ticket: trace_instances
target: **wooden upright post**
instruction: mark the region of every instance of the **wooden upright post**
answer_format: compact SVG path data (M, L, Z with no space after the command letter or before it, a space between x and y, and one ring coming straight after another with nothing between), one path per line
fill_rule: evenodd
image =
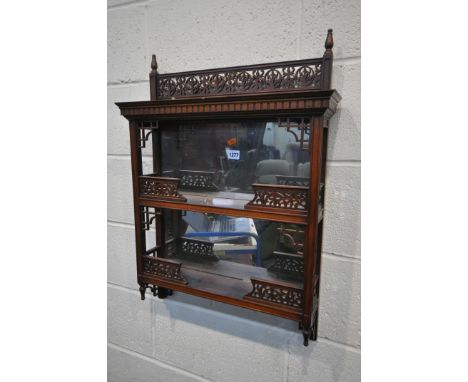
M334 44L333 39L333 33L332 29L328 29L328 31L325 43L325 51L323 57L322 77L322 81L321 90L327 90L331 89L331 77L333 61L333 53L332 49Z
M151 71L149 76L150 80L150 100L152 100L153 101L157 99L157 80L158 74L157 70L158 66L157 64L156 55L153 54L152 57L151 67Z
M139 204L139 177L142 173L142 166L141 149L139 145L139 130L136 123L132 121L129 128L130 132L131 157L132 175L133 186L134 208L135 239L137 258L137 272L139 276L142 272L142 257L146 250L146 243L145 232L143 228L143 216L141 208ZM141 297L143 301L145 297L145 292L147 285L139 281Z

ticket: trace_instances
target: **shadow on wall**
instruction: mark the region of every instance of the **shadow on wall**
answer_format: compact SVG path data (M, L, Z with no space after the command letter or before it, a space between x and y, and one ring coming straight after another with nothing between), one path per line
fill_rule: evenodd
M229 351L223 347L229 345L237 346L241 349L245 346L260 350L264 347L286 350L291 337L297 331L296 339L302 347L302 333L299 337L298 323L256 312L248 311L244 309L180 293L174 292L174 295L165 300L159 300L153 306L154 332L154 342L157 354L162 348L167 350L170 342L172 348L176 349L182 346L189 352L199 349L200 345L211 346L217 344L219 354L215 358ZM212 332L220 332L219 337ZM201 327L208 330L196 330ZM186 346L188 340L190 345Z
M360 66L353 64L346 65L338 63L333 65L332 78L332 88L337 90L343 98L338 105L336 112L330 120L328 148L328 158L352 159L356 159L360 150L360 138L361 134L360 127L360 121L356 121L354 118L360 115L360 87L359 83L360 79ZM350 73L349 68L354 68Z
M245 338L252 339L251 334L246 331L244 325L249 325L249 320L259 324L268 325L276 329L281 329L293 333L303 333L298 331L298 323L293 321L263 313L249 310L242 308L194 296L178 292L174 292L174 294L167 299L168 304L165 304L171 318L189 321L194 324L203 326L213 330L220 329L234 336L238 336L243 337L248 334ZM217 313L227 314L226 318L233 317L244 320L241 324L227 328L218 325L212 326L210 321L205 321L206 316L201 315L200 320L193 321L194 316L187 316L185 311L178 306L175 308L169 301L176 301L183 304L188 304L194 307L207 309Z

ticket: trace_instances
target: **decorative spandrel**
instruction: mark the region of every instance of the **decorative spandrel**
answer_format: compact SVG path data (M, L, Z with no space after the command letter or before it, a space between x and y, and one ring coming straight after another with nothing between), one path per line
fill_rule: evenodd
M158 215L161 215L161 211L162 210L151 207L143 207L141 210L142 217L142 221L144 230L148 231Z
M284 119L280 118L278 121L278 126L281 128L285 128L287 132L293 135L296 142L300 144L300 149L303 150L307 148L310 136L310 120L305 118L298 119L294 119L288 118Z
M148 140L153 133L153 131L158 129L158 122L157 120L155 121L140 121L136 123L137 130L138 136L138 148L142 149L145 148Z

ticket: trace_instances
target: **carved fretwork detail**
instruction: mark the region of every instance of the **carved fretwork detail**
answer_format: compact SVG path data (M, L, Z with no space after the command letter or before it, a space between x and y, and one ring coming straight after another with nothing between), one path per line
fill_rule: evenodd
M289 285L285 283L281 283L277 282L273 283L262 279L251 278L253 288L251 292L244 296L245 299L252 300L257 300L284 305L296 308L302 308L303 304L303 290Z
M297 275L303 275L304 271L304 263L303 256L301 255L284 253L275 251L273 252L274 256L274 264L268 268L269 271L292 274Z
M310 120L303 118L299 120L294 120L287 118L284 120L280 118L278 121L278 127L286 128L286 130L294 136L296 142L300 143L300 150L308 150L308 145L310 134ZM298 130L299 136L293 129Z
M181 266L182 264L161 258L150 256L143 256L143 273L151 275L165 278L180 283L187 284L187 282L181 274Z
M216 261L219 259L213 254L213 249L214 243L198 240L185 238L181 237L180 240L180 251L182 255L186 256L190 256L191 258L195 258L202 261L207 260L212 261Z
M158 99L167 99L200 96L238 94L243 93L279 91L291 89L308 89L319 90L321 85L322 69L321 60L303 60L303 61L261 65L250 67L243 67L170 74L163 74L158 76Z
M140 195L142 196L165 200L166 199L176 201L186 201L186 199L178 193L178 189L179 179L175 178L160 177L154 176L140 176L139 179L140 191Z
M252 188L254 192L254 198L243 207L247 209L272 211L279 209L286 209L289 213L302 214L306 214L307 212L308 187L292 186L266 185L264 184L252 184Z
M277 184L282 185L293 186L297 186L308 187L309 185L309 178L305 177L289 176L283 176L278 175L276 176L277 182Z
M156 217L156 216L161 215L161 211L162 210L151 207L146 206L142 208L142 213L143 217L142 222L143 220L143 226L144 230L149 230L152 224Z
M214 183L214 179L215 173L213 172L196 171L186 170L179 170L180 188L190 189L197 190L218 190Z
M283 224L279 224L281 225L277 228L279 234L279 238L280 244L289 248L293 249L296 254L303 255L304 241L304 230L297 226L294 228Z

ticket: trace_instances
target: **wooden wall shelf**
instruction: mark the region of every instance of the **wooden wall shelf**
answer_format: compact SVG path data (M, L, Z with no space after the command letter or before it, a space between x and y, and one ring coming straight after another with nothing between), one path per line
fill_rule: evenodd
M159 74L155 55L151 62L149 101L117 103L122 115L129 120L134 202L137 274L142 301L148 288L160 298L167 298L175 291L189 294L298 321L306 345L317 338L320 294L320 278L328 124L341 98L331 86L333 36L330 29L326 38L324 55L320 58L265 64L173 73ZM152 160L153 170L150 174L143 173L143 158ZM155 235L156 246L149 248L150 235ZM232 223L236 228L222 228L224 223Z

